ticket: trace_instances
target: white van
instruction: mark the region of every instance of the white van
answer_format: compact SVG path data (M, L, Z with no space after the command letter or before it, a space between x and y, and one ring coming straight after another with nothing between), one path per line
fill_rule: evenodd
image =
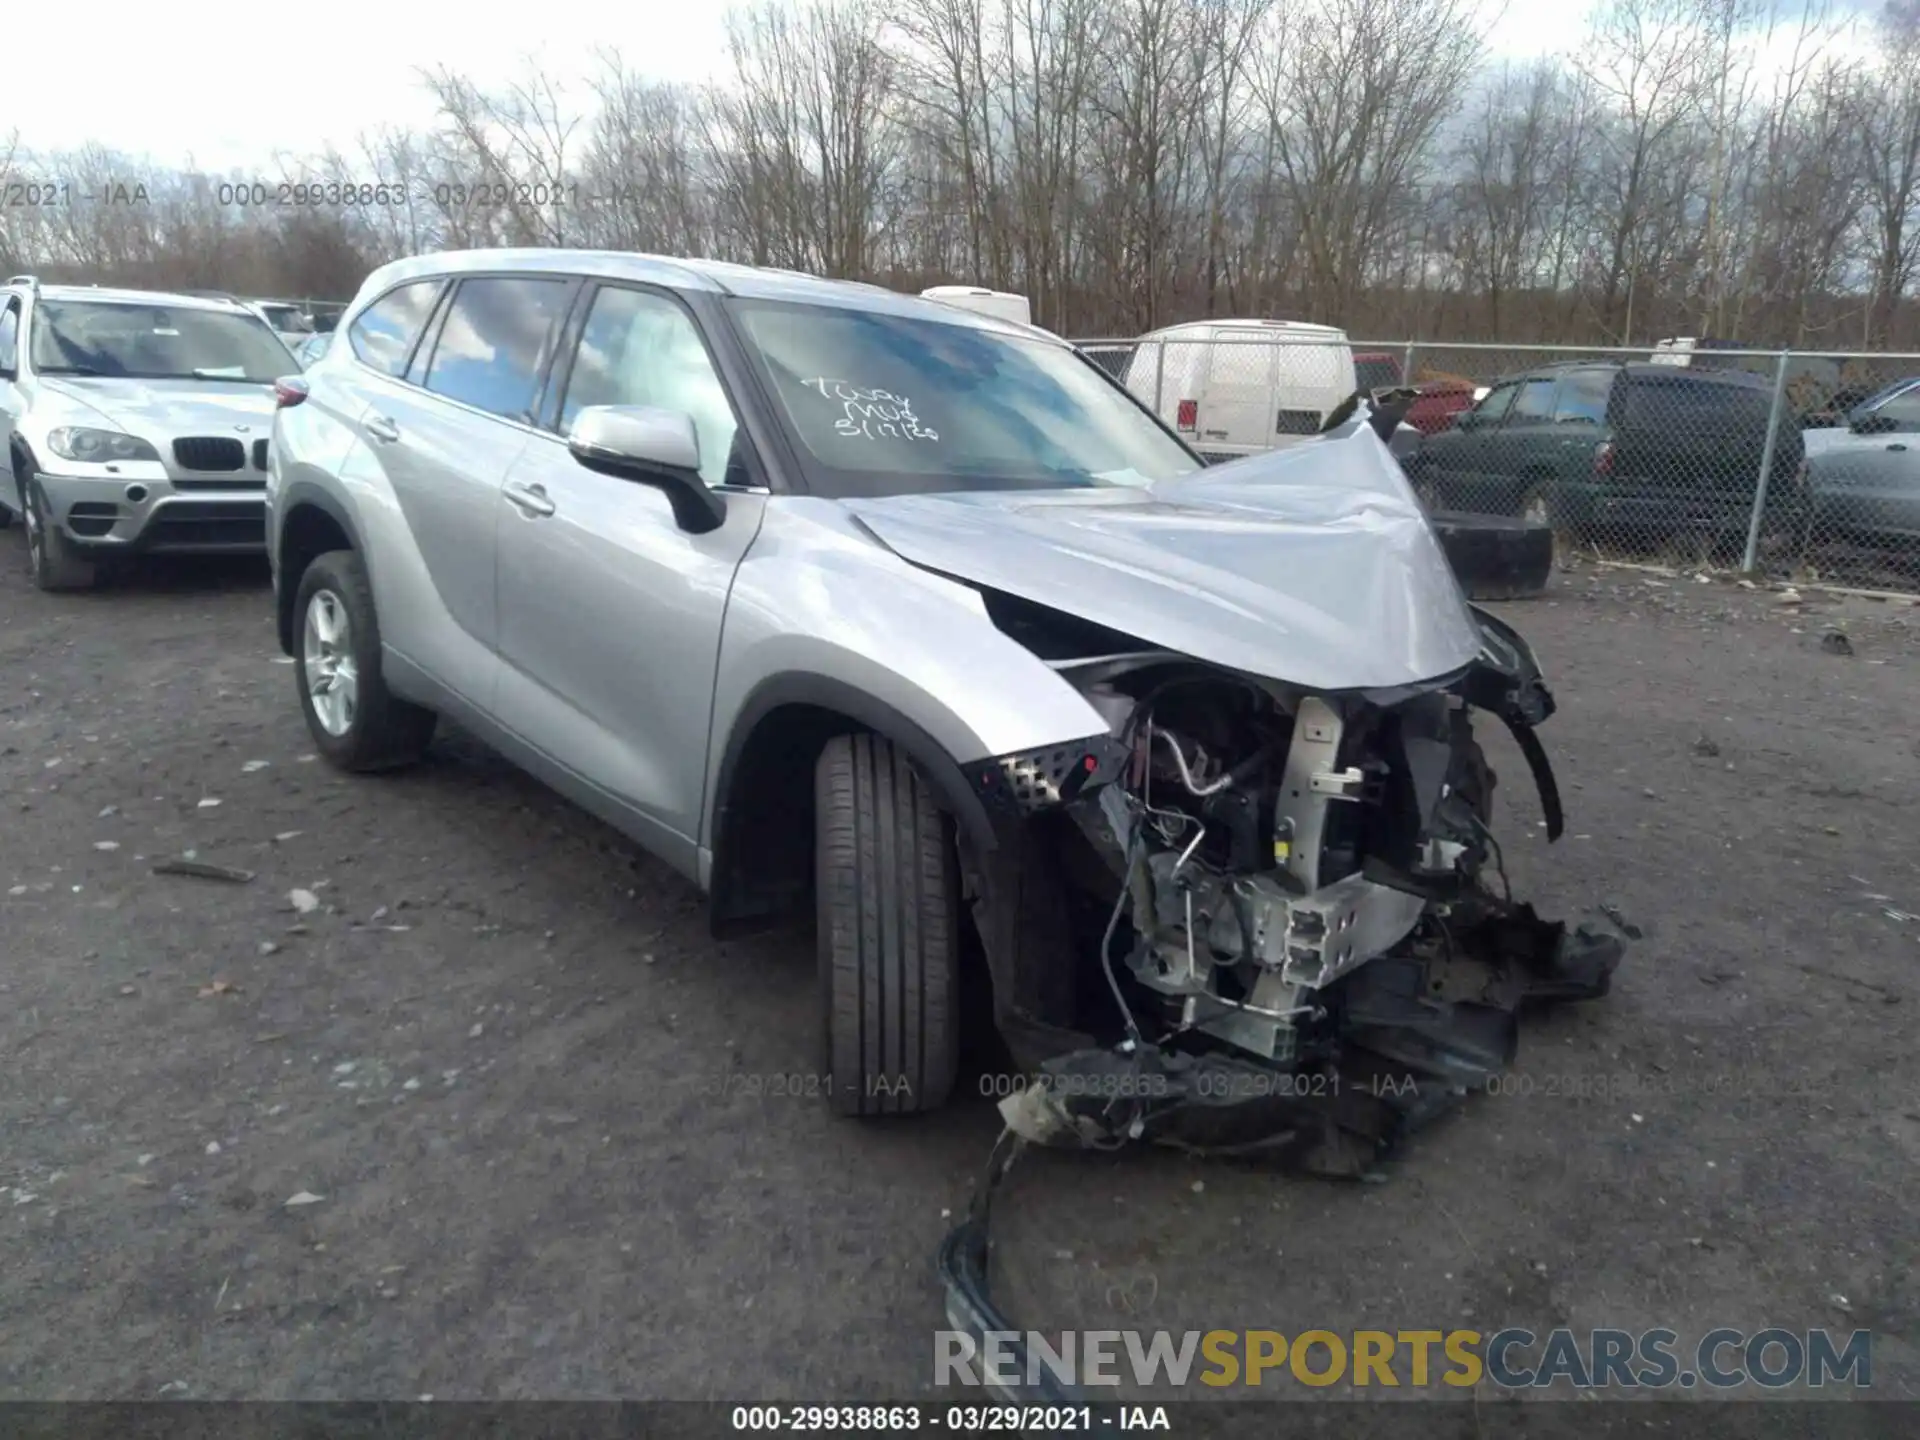
M999 292L985 287L956 285L933 286L921 292L921 297L956 306L1024 326L1032 326L1029 297L1009 292Z
M1682 367L1690 367L1692 352L1696 349L1697 337L1675 337L1658 340L1649 359L1651 363Z
M1318 432L1327 416L1358 389L1352 348L1343 329L1297 321L1245 319L1184 323L1149 333L1140 339L1126 368L1124 384L1212 462L1284 447Z

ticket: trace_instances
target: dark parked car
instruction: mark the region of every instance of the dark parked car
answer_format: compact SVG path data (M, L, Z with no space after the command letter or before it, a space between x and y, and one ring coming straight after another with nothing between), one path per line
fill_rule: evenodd
M1760 378L1743 372L1643 363L1584 361L1548 366L1500 381L1447 431L1428 436L1407 464L1409 476L1430 508L1522 516L1583 538L1657 542L1681 533L1706 534L1723 546L1744 540L1769 427L1772 389ZM1797 425L1779 426L1768 489L1768 529L1785 529L1801 516L1805 503L1804 441Z

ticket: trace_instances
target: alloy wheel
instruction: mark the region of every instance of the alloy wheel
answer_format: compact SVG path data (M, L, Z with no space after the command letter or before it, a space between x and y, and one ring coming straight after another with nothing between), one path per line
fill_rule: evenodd
M306 608L302 654L307 688L314 713L329 736L344 736L351 730L357 714L358 686L357 664L352 650L352 624L344 603L334 591L320 588L311 595Z

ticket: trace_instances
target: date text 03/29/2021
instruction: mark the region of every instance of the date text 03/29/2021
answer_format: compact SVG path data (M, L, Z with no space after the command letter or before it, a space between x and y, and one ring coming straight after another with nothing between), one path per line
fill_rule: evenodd
M1170 1432L1173 1428L1165 1406L1147 1404L1057 1405L967 1404L949 1405L907 1403L878 1405L746 1405L732 1407L731 1429L738 1432L815 1434L943 1432L964 1436L994 1433L1022 1434L1053 1433Z

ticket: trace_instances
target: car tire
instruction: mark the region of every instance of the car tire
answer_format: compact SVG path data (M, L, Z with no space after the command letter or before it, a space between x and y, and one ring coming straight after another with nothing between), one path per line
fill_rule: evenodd
M41 487L23 478L20 486L26 509L24 518L30 570L36 588L49 593L73 592L93 588L98 577L94 562L76 547L51 524L49 517L50 508Z
M818 963L825 1010L827 1062L833 1109L849 1117L903 1114L938 1109L952 1092L958 1068L960 907L957 859L948 821L923 774L885 738L861 733L829 740L815 769L815 846Z
M375 605L362 557L353 550L338 550L317 556L302 574L296 592L294 612L295 671L303 712L316 747L332 765L352 773L403 767L418 760L430 742L438 719L434 712L394 696L385 685L381 669L381 646Z

